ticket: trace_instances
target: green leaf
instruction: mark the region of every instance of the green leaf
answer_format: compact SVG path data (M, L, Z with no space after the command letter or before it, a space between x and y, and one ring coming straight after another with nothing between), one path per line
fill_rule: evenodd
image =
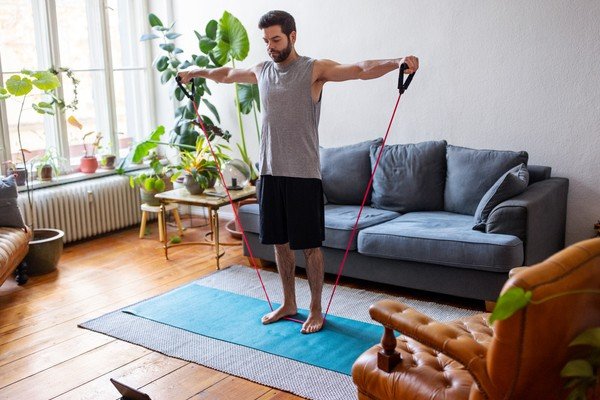
M527 306L533 293L530 291L525 292L522 288L514 287L506 291L499 297L496 305L489 319L490 324L497 320L503 320L508 318L514 314L517 311Z
M173 32L170 32L165 35L168 39L173 40L181 36L181 34Z
M207 36L211 39L216 40L218 26L218 22L215 20L210 20L206 26L206 36Z
M36 79L31 82L35 86L39 89L44 91L48 91L53 90L60 87L60 82L57 76L52 73L48 71L38 71L40 72L35 72L32 76Z
M177 87L174 92L175 97L178 101L182 101L185 96L182 90L178 87Z
M594 377L594 373L592 365L586 360L578 359L568 362L563 368L559 374L563 377Z
M202 38L203 37L198 31L194 30L194 32L198 40L200 41Z
M151 33L149 34L145 34L141 36L140 41L146 41L155 39L159 38L159 36L155 34Z
M194 60L195 65L202 68L207 67L210 61L208 57L201 55L202 56L197 56Z
M247 56L249 51L249 41L247 33L243 25L238 19L228 12L226 10L219 21L217 33L217 41L218 43L216 49L214 50L215 56L221 64L225 64L228 60L230 58L240 61L244 60Z
M157 26L162 27L163 25L162 21L154 14L152 13L150 13L148 17L149 18L149 22L152 27L156 27Z
M159 125L150 135L150 139L148 140L159 141L162 136L165 132L165 128L163 125Z
M163 84L167 82L175 75L173 71L169 69L166 69L161 75L161 83L163 83Z
M6 82L6 88L11 95L16 96L23 96L28 94L33 88L31 80L28 78L22 78L17 75L12 75Z
M162 72L163 71L168 67L169 58L166 56L161 56L155 61L155 65L158 71Z
M258 89L258 85L254 84L237 84L237 90L238 94L240 111L244 114L249 114L252 110L254 104L260 112L260 101Z
M170 60L171 67L173 68L177 68L181 63L179 60L174 58L175 59Z
M171 52L175 49L175 45L171 43L161 43L163 44L159 44L159 47L165 51L170 52Z
M211 112L215 117L220 124L220 118L217 110L215 106L206 99L202 99L203 103L204 102Z
M0 87L0 100L3 100L10 97L10 95L6 89L2 87Z
M207 54L208 54L217 46L217 42L205 36L200 39L199 43L199 47L202 53Z
M586 330L577 336L568 346L583 345L591 346L596 348L600 348L600 327L591 328Z
M173 51L174 54L178 54L183 53L183 50L179 48L175 48Z

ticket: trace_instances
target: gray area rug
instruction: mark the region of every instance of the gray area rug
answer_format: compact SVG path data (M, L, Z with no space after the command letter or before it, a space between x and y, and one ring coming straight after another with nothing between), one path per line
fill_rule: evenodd
M238 345L210 338L122 312L118 310L83 323L80 327L98 332L174 357L199 364L268 386L284 390L306 398L318 400L343 400L356 398L356 389L350 376L331 371ZM336 291L330 310L330 314L373 324L368 313L369 306L379 300L392 299L405 303L439 321L447 321L481 312L433 303L409 299L339 286ZM264 300L264 294L255 270L242 266L233 266L197 280L193 283ZM282 303L282 291L278 274L267 271L260 272L272 302ZM309 309L310 293L307 280L298 278L296 284L296 293L299 308ZM325 308L334 286L325 284L323 291L323 304Z

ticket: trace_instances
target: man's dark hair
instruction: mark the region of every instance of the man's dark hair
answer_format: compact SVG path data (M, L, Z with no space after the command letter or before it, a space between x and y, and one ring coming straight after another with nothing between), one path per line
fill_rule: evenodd
M295 21L292 15L284 11L278 10L272 10L263 15L260 19L258 26L259 29L264 29L276 25L280 25L283 33L289 37L290 33L297 30L296 29Z

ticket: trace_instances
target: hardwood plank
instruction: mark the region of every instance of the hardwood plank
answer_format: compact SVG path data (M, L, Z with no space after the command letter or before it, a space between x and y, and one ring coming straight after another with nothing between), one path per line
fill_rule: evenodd
M269 391L257 399L258 400L287 400L298 399L299 397L295 395L288 392L283 391L276 389L270 389Z
M227 374L217 371L193 363L189 363L181 368L151 383L140 388L140 390L146 393L153 399L184 400L212 386L216 383L226 378Z
M91 351L84 353L77 357L57 365L53 368L42 371L27 378L16 382L0 389L0 398L12 399L45 400L49 399L84 384L100 375L102 375L138 359L152 351L121 341L114 341Z
M214 399L225 400L255 400L270 390L266 387L256 383L233 376L230 376L226 378L193 396L189 399L198 400Z
M59 396L54 398L54 400L102 400L115 399L119 397L119 394L115 388L110 382L111 377L131 387L138 388L146 385L167 375L190 363L174 358L168 357L158 353L154 352L134 361L99 377Z
M91 334L77 337L21 358L10 363L0 366L0 388L6 386L66 361L88 351L95 349L115 340L116 339L100 334L90 332Z

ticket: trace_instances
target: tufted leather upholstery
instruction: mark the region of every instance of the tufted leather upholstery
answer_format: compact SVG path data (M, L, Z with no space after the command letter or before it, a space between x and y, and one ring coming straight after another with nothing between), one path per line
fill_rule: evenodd
M447 323L440 323L400 303L387 300L379 302L371 307L371 318L403 334L396 339L396 351L401 354L403 360L388 373L377 367L378 352L382 350L382 345L377 345L363 353L354 364L352 374L358 389L359 399L403 399L410 400L463 399L467 400L492 399L564 399L567 393L559 373L573 353L568 345L576 336L587 328L600 326L600 239L591 239L571 246L538 264L518 272L508 280L503 289L519 287L532 292L532 303L505 320L495 322L492 329L487 322L489 314L485 313Z
M4 282L21 262L27 253L29 248L29 242L32 237L32 230L30 229L24 230L19 228L5 227L0 227L0 285Z

